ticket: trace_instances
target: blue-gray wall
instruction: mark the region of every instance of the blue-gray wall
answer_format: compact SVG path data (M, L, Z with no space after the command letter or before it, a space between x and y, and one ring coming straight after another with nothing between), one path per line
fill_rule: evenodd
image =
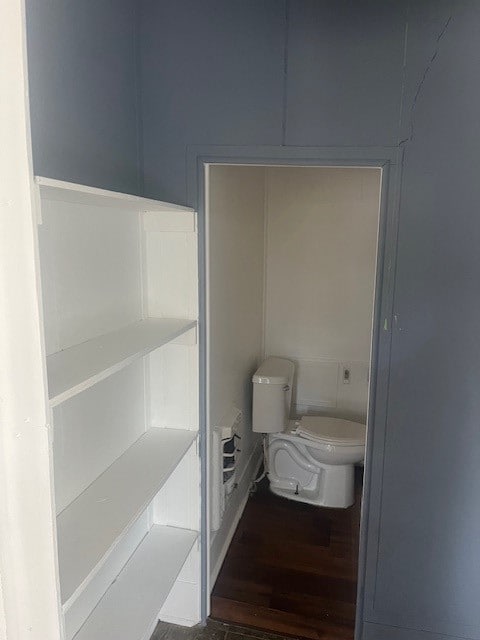
M480 294L480 181L478 177L480 138L480 43L480 3L454 0L391 1L371 0L177 0L173 2L142 0L142 80L145 186L147 194L195 205L195 193L186 192L186 159L190 145L402 146L404 151L394 312L398 319L392 334L392 358L389 379L385 450L374 442L374 467L362 630L364 640L444 640L461 637L480 638L480 392Z
M142 85L144 136L144 173L146 194L192 205L194 195L186 192L185 161L188 146L207 144L232 145L283 145L316 146L395 145L398 140L402 93L406 3L389 0L364 1L354 0L201 0L180 0L173 2L143 0L141 21Z
M396 328L393 333L387 429L379 524L379 547L370 554L366 618L378 623L419 630L403 633L369 624L367 638L377 639L402 638L438 640L440 633L454 637L480 638L480 346L480 304L479 285L480 263L480 171L480 86L478 79L480 64L480 2L437 2L433 0L411 3L408 21L405 106L401 137L406 138L401 200L395 296Z
M138 193L141 188L141 169L137 75L136 0L27 0L28 56L34 169L36 174L114 190Z
M142 4L141 34L142 86L144 141L144 176L146 193L160 195L163 199L186 203L186 147L193 144L281 144L282 139L285 29L285 8L282 0L208 0L168 1L148 0Z
M459 637L480 639L480 340L480 299L478 282L480 270L480 190L478 150L480 146L480 3L476 0L141 0L28 0L30 82L35 168L38 174L136 193L141 187L143 161L146 195L194 205L195 194L187 194L186 159L192 145L269 145L342 146L401 145L405 152L401 193L392 352L389 380L385 450L374 445L374 469L364 601L363 640L445 640ZM140 8L139 59L135 45L136 6Z

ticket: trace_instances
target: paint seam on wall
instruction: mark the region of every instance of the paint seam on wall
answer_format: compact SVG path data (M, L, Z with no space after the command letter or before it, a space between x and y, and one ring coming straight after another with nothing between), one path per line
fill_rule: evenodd
M140 21L141 19L139 7L133 7L134 15L133 44L133 49L135 73L134 82L135 96L137 152L137 190L140 195L144 195L145 190L144 179L144 142L143 137L144 133L143 120L143 99L141 87L142 87L142 68L140 48Z
M410 127L409 136L400 142L400 146L405 143L413 141L414 137L415 121L415 111L419 98L428 75L431 70L436 59L440 51L440 46L441 42L444 37L454 16L450 15L436 38L434 51L429 60L425 68L414 96L410 110Z
M398 125L397 132L397 144L401 144L400 140L402 123L404 110L405 96L407 80L407 58L408 36L408 30L409 26L408 17L409 19L410 6L408 5L406 9L406 17L404 33L403 61L402 78L402 85L400 98L399 113Z
M283 75L283 98L282 121L282 146L286 146L287 113L288 109L288 102L287 98L288 94L288 68L289 46L289 0L285 0L285 22L284 45Z
M261 346L262 358L265 359L266 355L266 341L267 319L267 267L268 237L268 213L269 181L269 168L267 165L264 169L264 236L263 265L263 303L262 342Z

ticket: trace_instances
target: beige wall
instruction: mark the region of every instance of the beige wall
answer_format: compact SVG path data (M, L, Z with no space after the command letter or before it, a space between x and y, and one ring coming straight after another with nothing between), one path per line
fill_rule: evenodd
M265 345L267 355L287 356L297 362L296 404L299 412L316 411L364 417L366 412L379 205L380 173L379 169L280 167L267 169L267 194L266 198L267 226ZM351 384L343 384L343 367L351 370Z
M210 170L209 191L208 246L209 257L208 264L209 361L209 428L220 424L233 405L242 410L244 415L237 467L238 489L232 494L220 529L215 535L211 549L211 568L215 567L242 500L247 495L255 461L251 457L259 437L251 432L251 403L252 393L251 378L263 357L264 251L264 223L265 169L254 167L212 166Z
M244 413L237 470L238 489L231 495L220 529L212 535L210 568L214 576L247 494L257 459L252 455L259 442L251 431L251 376L265 355L280 355L294 360L297 365L296 401L298 410L364 417L366 411L377 236L380 171L371 169L276 168L221 166L211 166L209 170L209 200L207 224L208 292L209 429L219 424L232 407L237 405ZM352 371L350 384L344 385L341 378L344 365Z

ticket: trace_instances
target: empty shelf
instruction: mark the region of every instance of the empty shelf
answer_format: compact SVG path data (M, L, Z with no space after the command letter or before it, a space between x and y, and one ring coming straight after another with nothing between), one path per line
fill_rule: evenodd
M164 526L155 525L149 532L118 576L75 636L73 640L143 640L152 631L161 608L169 593L197 537L197 533L193 531Z
M171 474L196 438L196 432L171 429L152 428L140 438L62 512L57 516L58 553L62 603L67 606L69 599L74 599L118 543L122 536L146 508Z
M194 211L191 208L123 193L116 192L40 176L36 176L35 181L38 186L41 199L97 206L113 207L118 210L127 210L133 213L140 212L169 212L174 211L190 213Z
M122 369L136 359L173 340L190 329L196 326L196 321L181 319L172 319L163 318L142 320L105 335L100 336L58 352L47 357L47 368L50 403L53 407Z

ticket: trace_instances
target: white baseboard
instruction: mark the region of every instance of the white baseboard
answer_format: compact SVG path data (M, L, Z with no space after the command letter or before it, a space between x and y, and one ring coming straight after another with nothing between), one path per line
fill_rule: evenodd
M200 588L198 584L182 580L180 575L162 608L159 617L162 621L186 627L191 627L201 623L200 600Z
M200 624L199 620L193 620L172 616L162 616L161 621L167 623L190 628Z

